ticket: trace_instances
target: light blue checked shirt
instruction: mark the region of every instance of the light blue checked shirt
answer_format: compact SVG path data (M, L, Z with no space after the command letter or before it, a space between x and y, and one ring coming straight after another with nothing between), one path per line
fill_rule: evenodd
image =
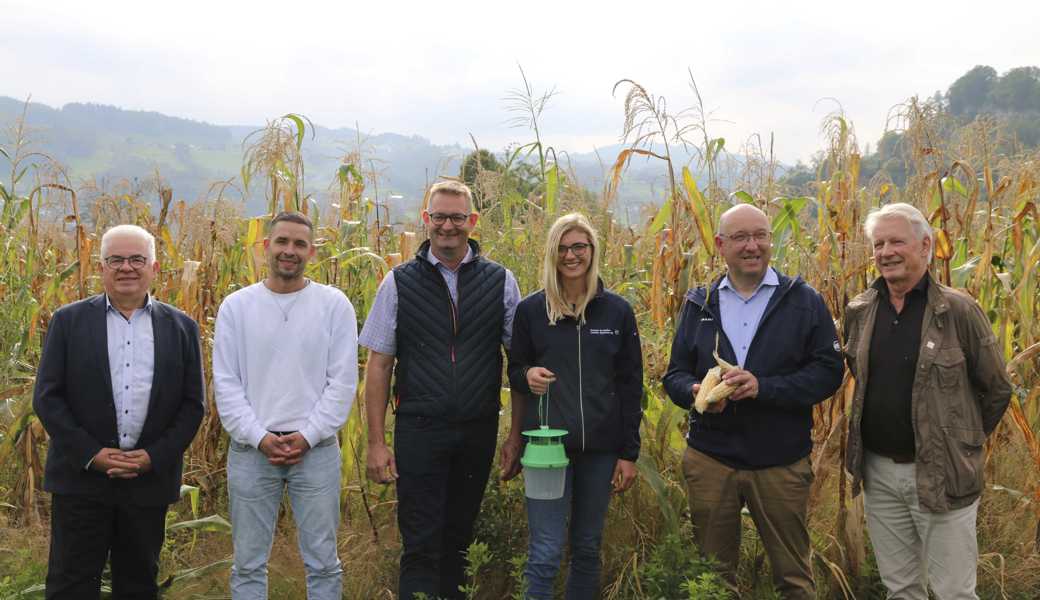
M358 340L360 345L374 351L392 356L396 356L396 322L398 298L392 270L386 274L379 287L375 298ZM505 317L503 321L502 343L505 348L509 349L514 314L521 297L519 288L514 275L506 268L504 296ZM426 257L437 269L444 278L453 302L457 302L458 273L444 265L428 249ZM476 259L471 247L459 266Z
M719 284L719 307L723 330L733 347L739 366L743 369L750 346L769 301L779 284L778 276L773 268L769 267L763 279L752 295L746 299L734 290L727 275Z

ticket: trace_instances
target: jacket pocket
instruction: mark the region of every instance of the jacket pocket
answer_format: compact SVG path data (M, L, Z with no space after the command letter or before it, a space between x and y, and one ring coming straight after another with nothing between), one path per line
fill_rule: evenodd
M943 427L943 431L946 449L946 492L948 496L956 498L974 495L981 492L983 480L983 445L985 441L985 435L981 429L954 427Z
M943 348L936 357L933 364L936 372L939 387L943 389L951 389L956 387L960 384L967 384L966 380L962 376L965 357L960 348Z

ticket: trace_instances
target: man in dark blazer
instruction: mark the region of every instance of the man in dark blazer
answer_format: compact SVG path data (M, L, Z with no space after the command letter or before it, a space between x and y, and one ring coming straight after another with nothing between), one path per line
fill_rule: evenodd
M204 413L204 388L197 323L183 313L150 297L150 285L158 270L153 236L138 226L120 225L107 230L101 241L102 294L61 307L51 318L38 369L32 407L50 436L43 489L52 493L51 541L46 588L46 599L98 599L102 570L110 557L114 599L156 598L159 554L164 540L165 516L169 505L179 499L183 454L196 433Z

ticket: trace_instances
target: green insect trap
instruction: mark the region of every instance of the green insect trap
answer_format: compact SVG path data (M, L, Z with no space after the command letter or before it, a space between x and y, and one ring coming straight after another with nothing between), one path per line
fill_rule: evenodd
M524 469L525 494L530 499L550 500L562 498L564 491L566 469L569 463L562 439L569 432L561 429L551 429L548 424L547 394L539 398L539 428L521 432L528 440L521 462Z

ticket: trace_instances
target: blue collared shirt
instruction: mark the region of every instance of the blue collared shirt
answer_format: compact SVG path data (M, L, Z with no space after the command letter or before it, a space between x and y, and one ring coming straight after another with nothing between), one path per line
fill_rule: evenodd
M719 284L719 307L723 330L733 346L739 366L743 369L750 345L769 301L779 284L778 276L773 268L769 267L763 279L752 295L745 299L733 288L727 275Z
M106 321L108 354L113 396L115 406L119 448L124 450L135 449L147 415L155 364L155 353L153 329L151 316L152 302L150 295L146 297L145 306L134 311L129 319L113 306L106 294Z
M377 352L393 356L396 354L396 322L398 297L392 269L385 276L378 289L358 340L360 345ZM520 291L514 275L506 268L503 300L505 312L502 334L502 344L508 350L512 331L512 323L516 307L520 300ZM440 272L444 279L453 302L457 303L458 271L449 268L436 258L431 250L427 250L426 258ZM476 258L471 248L467 248L467 252L460 265L470 262Z

